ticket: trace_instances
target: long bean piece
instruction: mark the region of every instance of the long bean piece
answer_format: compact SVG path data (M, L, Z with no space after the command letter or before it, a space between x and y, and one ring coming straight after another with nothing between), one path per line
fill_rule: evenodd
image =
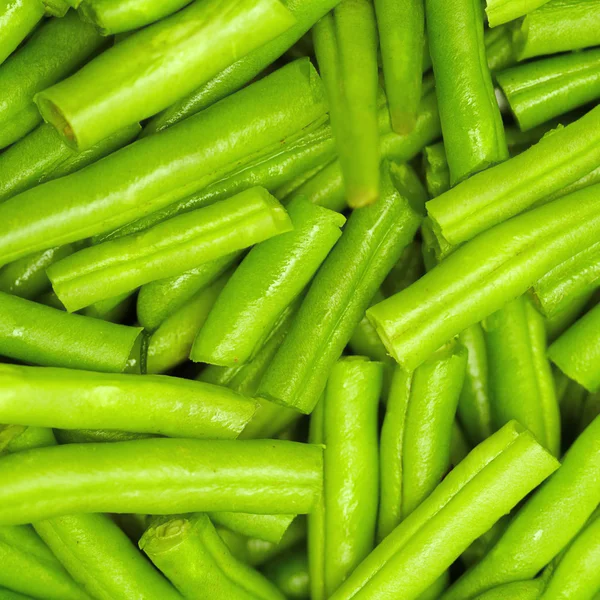
M574 182L596 168L600 163L600 107L596 107L576 121L544 137L535 145L513 158L472 177L427 203L428 213L435 223L439 233L451 244L455 245L466 241L481 232L525 210L559 189Z
M494 93L492 81L486 58L481 1L475 0L425 0L429 43L436 83L442 128L452 184L462 181L473 174L508 158L508 153L501 116ZM461 74L457 79L455 68L460 63Z
M3 0L0 3L0 65L4 62L34 28L44 15L44 5L38 0L21 0L17 2L13 0Z
M289 28L295 22L292 14L277 0L206 0L196 2L179 12L131 35L90 62L72 76L39 93L35 100L44 119L55 127L68 143L79 150L86 149L118 130L152 116L208 80L241 57Z
M332 596L331 600L383 598L401 594L404 600L417 599L475 539L489 529L501 516L509 511L528 493L559 467L558 462L537 443L531 434L512 421L477 447L440 483L430 496L395 529L379 545L354 571Z
M292 229L292 225L286 212L276 199L263 188L256 187L245 191L229 199L190 213L183 214L138 234L117 239L81 250L53 264L47 271L55 292L70 312L99 301L128 292L148 282L176 275L200 264L215 260Z
M231 439L237 437L256 410L256 403L229 389L201 382L162 376L141 376L125 374L107 374L65 369L1 365L0 370L0 422L66 429L108 429L206 439Z
M500 539L479 563L465 573L449 590L443 597L444 600L470 599L495 586L510 582L532 578L560 552L581 529L600 501L600 416L578 437L564 458L562 466L531 498L516 515Z
M78 315L71 315L56 309L0 292L0 354L6 356L40 365L74 368L117 373L123 371L134 343L141 330L137 328L114 324Z
M256 245L245 258L229 280L194 342L190 356L193 361L226 366L232 366L245 363L256 353L283 313L309 282L341 235L340 227L344 224L345 218L337 213L314 205L299 197L287 206L293 230Z
M391 383L381 435L381 450L380 473L381 490L378 523L378 538L383 540L392 530L421 504L440 482L450 466L451 439L455 413L465 374L467 353L462 346L453 344L436 353L411 374L397 366Z
M324 487L322 501L308 519L308 543L311 596L313 600L322 600L329 598L354 569L369 553L374 545L377 515L378 479L377 416L383 378L383 365L360 357L346 357L337 362L331 370L324 395L311 420L310 441L325 445L324 460Z
M382 196L376 204L353 212L346 225L342 236L314 278L289 333L274 358L260 384L258 396L292 407L304 413L310 413L324 390L329 370L340 356L375 293L414 235L421 218L412 208L408 201L400 196L393 186L384 164L382 182Z
M0 263L8 262L40 250L70 242L108 231L148 214L182 198L218 179L246 157L280 142L284 138L297 132L322 116L326 110L321 82L307 60L300 60L286 66L167 132L139 140L78 172L54 181L45 183L12 198L0 205Z
M0 479L7 482L0 491L0 524L20 524L80 512L119 512L149 514L175 514L183 512L228 511L264 514L306 514L314 508L322 489L322 449L317 446L284 441L264 440L219 440L215 441L157 438L107 444L73 444L19 453L0 459Z
M468 327L480 321L523 293L543 274L596 241L600 227L600 217L597 204L598 187L590 187L518 216L485 232L457 250L409 288L366 311L391 355L407 370L414 369L441 345Z

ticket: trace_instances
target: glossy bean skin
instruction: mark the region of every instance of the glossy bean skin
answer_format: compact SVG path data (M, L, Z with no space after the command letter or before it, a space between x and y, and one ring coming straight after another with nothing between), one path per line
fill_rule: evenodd
M377 547L355 570L332 596L332 600L379 598L391 598L401 593L406 600L415 599L439 578L446 569L477 537L485 532L504 514L510 510L528 493L559 467L558 462L538 444L529 432L513 422L505 426L470 452L468 456L444 478L431 495L380 543Z
M157 2L156 0L130 0L123 2L112 0L84 0L79 6L79 15L85 21L94 25L104 36L137 29L159 20L177 11L190 3L190 0L170 0Z
M11 0L3 0L0 6L0 65L4 62L19 45L42 18L44 14L44 5L37 0L21 0L15 3Z
M502 307L507 302L523 294L542 275L571 256L584 249L597 239L597 229L600 225L596 202L598 188L590 187L520 215L485 232L455 251L450 256L407 289L368 310L367 314L375 325L390 354L406 369L414 369L443 343Z
M35 94L72 73L96 51L106 45L106 41L90 26L81 22L76 14L70 14L61 19L53 19L42 25L25 44L0 67L0 88L2 95L0 102L0 148L4 148L23 137L37 126L42 120L33 100Z
M168 132L142 139L77 172L26 191L0 204L0 263L5 263L41 250L109 231L170 204L222 177L223 173L235 168L236 163L298 131L323 115L326 110L320 80L307 60L300 60L290 64L219 103Z
M251 52L224 70L211 80L158 115L146 126L145 131L148 134L165 129L190 116L206 108L238 90L248 83L296 42L322 17L338 4L340 0L287 0L286 5L293 15L296 22L285 32L261 47Z
M203 263L218 259L292 229L289 217L279 202L264 189L259 187L249 189L219 203L175 217L143 232L86 248L53 264L47 271L55 292L69 311L74 311L101 300L129 292L148 282L176 275Z
M169 578L184 597L191 600L195 599L212 598L216 600L234 598L242 600L283 600L284 596L262 574L234 558L220 537L208 516L203 514L188 516L155 518L141 539L139 545L157 567Z
M532 62L512 68L497 74L497 80L522 130L527 130L595 100L600 97L600 50L591 49L580 52L576 52Z
M436 82L442 128L450 173L451 184L456 184L473 174L508 158L508 153L501 116L495 96L490 72L487 63L484 41L481 3L473 0L426 0L425 4L430 50ZM460 78L455 76L455 67L459 63L461 67Z
M574 182L597 167L600 160L600 146L597 141L600 136L600 107L596 107L578 120L543 138L535 145L506 161L472 177L427 203L428 213L437 226L437 232L453 245L464 242L485 230L525 210L559 189Z
M287 208L293 229L255 246L243 260L225 286L194 342L190 355L192 361L227 366L243 364L253 357L260 348L286 309L305 288L342 234L340 230L346 219L338 213L314 205L299 197L290 203Z
M379 399L383 382L383 365L361 357L345 357L336 363L331 370L324 394L311 420L310 441L324 445L324 491L320 504L308 518L308 543L311 596L315 600L329 598L354 569L373 549L377 517L378 475L377 420Z
M214 523L246 537L264 540L276 544L280 542L296 516L283 514L271 515L256 514L237 512L228 512L222 511L209 513L210 520Z
M154 115L194 89L249 52L288 29L294 22L293 15L277 0L262 0L258 2L209 0L205 2L195 3L172 15L134 33L95 58L70 77L36 94L35 101L45 121L52 124L69 144L79 150L85 150L116 131Z
M384 165L382 181L382 196L376 204L353 212L346 225L342 236L314 278L289 333L266 372L258 391L259 396L294 408L305 413L311 413L325 387L329 370L340 356L375 292L412 238L420 222L420 216L394 188Z
M345 192L349 206L356 208L374 203L379 194L379 140L377 121L377 92L378 82L377 59L377 46L378 40L374 9L371 2L364 0L342 0L331 13L323 17L314 27L313 34L316 55L330 108L330 116L343 176Z
M511 21L528 14L549 1L547 0L527 0L523 2L519 0L509 0L508 2L503 0L486 0L486 12L490 27L495 27L504 23Z
M59 310L0 292L0 312L2 325L0 329L0 354L39 365L65 367L117 373L123 371L134 343L141 330L137 328L114 324L79 315L71 315Z
M378 528L378 538L382 540L418 507L437 486L450 467L451 453L451 439L455 413L464 379L468 353L461 345L454 345L440 350L413 372L409 373L396 366L391 385L381 435L380 483L381 487Z
M540 443L556 456L560 456L560 414L550 364L546 354L546 335L544 319L525 297L521 296L486 318L484 324L488 361L490 403L494 427L498 428L510 420L516 420L531 431Z
M102 374L79 370L1 365L0 370L0 418L1 422L65 429L105 429L205 439L235 439L255 412L256 403L228 389L200 382L165 376L141 376L125 374Z
M442 599L450 600L471 598L495 586L514 581L532 578L560 552L579 532L600 501L600 479L597 474L600 467L600 417L597 417L573 444L565 456L561 467L529 500L515 516L500 539L480 562L453 584Z
M541 55L550 54L594 46L600 44L600 3L596 0L552 0L526 16L516 33L516 47L519 60Z
M0 460L0 475L12 484L2 488L0 524L10 524L37 521L56 516L81 512L105 512L153 514L171 514L220 510L261 514L305 514L315 506L322 488L322 449L313 445L270 440L235 441L229 440L192 440L157 438L107 444L71 444L10 455ZM158 490L171 489L170 494L157 494Z
M550 359L569 377L585 387L588 391L595 392L600 388L600 376L597 369L600 351L598 341L600 334L600 307L596 306L581 318L556 340L552 344L548 351Z

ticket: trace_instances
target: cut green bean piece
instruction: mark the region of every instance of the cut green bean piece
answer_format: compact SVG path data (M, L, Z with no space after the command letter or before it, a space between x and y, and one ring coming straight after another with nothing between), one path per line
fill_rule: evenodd
M176 514L184 512L229 511L262 514L306 514L314 508L322 489L322 449L317 446L278 440L192 440L157 438L107 444L71 444L10 455L0 460L0 476L6 483L0 491L0 524L19 524L80 512L106 512L152 514Z
M400 134L410 133L415 127L421 94L423 51L425 41L424 28L424 5L423 0L397 2L393 0L376 0L375 3L386 92L388 98L390 118L393 130Z
M500 111L496 99L486 57L483 30L483 12L480 0L425 0L430 51L433 64L443 134L452 185L492 165L509 158ZM460 64L461 76L456 78L456 64Z
M195 340L189 357L194 361L225 366L243 364L254 356L286 309L307 285L341 235L340 228L346 219L338 213L314 205L299 197L286 207L294 230L261 243L254 247L244 259L227 283Z
M165 279L156 280L141 287L137 300L137 314L140 324L150 331L156 330L167 320L178 312L203 290L211 286L238 258L240 254L236 253L200 265L179 275Z
M600 499L600 416L579 436L565 456L561 467L532 497L516 515L500 539L481 561L458 580L442 598L446 600L470 599L495 586L510 582L532 578L560 552L578 533L597 506Z
M513 43L512 26L505 25L486 30L484 34L484 40L486 51L487 63L494 79L496 72L505 69L514 65L517 61Z
M408 201L400 196L391 183L385 163L382 170L382 196L376 204L353 212L346 225L342 236L314 278L289 333L274 358L260 384L258 395L275 402L290 406L304 413L310 413L324 390L329 371L342 352L375 293L392 267L398 260L404 248L413 238L421 218L412 208Z
M378 538L382 540L423 502L440 482L450 467L451 451L451 441L454 419L466 369L467 353L461 345L452 344L447 348L441 349L411 374L396 366L390 389L381 433L380 450L380 498L378 528Z
M292 14L277 0L206 0L201 2L195 2L185 9L130 36L92 60L74 75L37 94L35 100L45 121L51 123L69 144L80 150L86 149L120 129L156 114L212 77L244 55L288 29L295 22Z
M490 27L494 27L512 21L533 11L549 1L547 0L486 0L486 13Z
M279 543L296 516L283 514L277 515L264 515L236 512L212 512L208 514L213 522L246 537L260 539L274 543Z
M527 130L586 104L600 98L600 48L572 53L527 63L498 73L497 80L521 129Z
M88 59L93 54L107 43L90 25L82 23L76 14L72 13L61 19L52 19L43 24L33 35L30 40L0 67L0 88L2 95L0 102L0 148L4 148L23 137L37 126L42 120L33 100L36 93L69 75ZM27 4L22 1L15 4Z
M141 376L126 374L107 374L65 369L0 365L0 422L66 429L108 429L204 439L235 439L256 411L256 403L229 389L201 382L162 376Z
M377 425L379 400L383 381L383 365L361 357L346 357L337 362L331 370L325 392L311 420L310 441L325 445L324 458L324 488L321 502L308 518L308 543L311 596L314 600L329 598L355 568L371 551L374 545L377 515L378 485L378 468Z
M84 0L80 4L78 9L80 17L85 21L94 25L99 31L104 36L141 28L165 17L175 12L189 4L191 0Z
M309 600L310 596L310 590L308 566L306 551L299 547L276 558L265 566L264 571L266 575L285 595L289 600Z
M40 365L65 367L117 373L123 371L134 343L141 330L137 328L114 324L78 315L71 315L56 309L0 292L0 354L6 356Z
M167 132L140 140L78 172L54 181L45 183L12 198L0 205L0 263L5 263L40 250L110 231L132 220L138 219L180 199L218 179L236 166L236 162L275 144L301 130L323 115L326 109L320 80L308 60L300 60L286 66Z
M600 0L552 0L527 15L515 32L515 44L519 60L547 54L551 54L594 46L600 44Z
M379 196L379 138L377 122L377 98L378 82L377 59L377 29L373 4L368 0L342 0L332 12L321 19L313 30L314 45L330 108L330 116L340 162L348 204L355 208L373 203Z
M288 215L279 202L264 189L256 187L245 191L229 199L192 212L183 214L138 234L109 241L82 250L52 265L47 271L55 292L70 312L99 301L130 291L148 282L173 276L207 262L223 257L276 235L289 231L292 227Z
M558 468L559 463L537 443L531 434L512 421L479 445L454 469L450 472L429 497L395 529L379 545L354 571L330 599L337 600L384 598L401 595L404 600L417 599L475 539L484 533L503 515L509 511L536 486Z
M260 573L234 558L221 538L207 515L198 515L174 517L162 517L154 520L141 538L139 545L157 567L165 574L184 597L191 600L200 600L207 598L218 600L236 599L245 600L283 600L284 596Z
M597 305L580 319L551 345L548 352L550 358L569 378L574 380L591 392L596 392L600 387L600 373L598 369L600 358L600 305Z
M578 318L582 316L589 304L593 296L593 291L571 299L562 311L550 317L546 317L545 322L548 342L551 343L557 339L563 333L576 322Z
M600 230L600 217L597 208L598 187L590 187L535 209L505 222L480 235L457 250L409 288L366 311L391 355L407 370L414 369L436 349L468 327L480 321L523 293L546 272L596 241Z
M5 61L34 28L44 15L44 5L38 0L21 0L17 2L13 0L3 0L0 3L0 65Z
M540 443L556 456L560 455L560 416L550 364L546 355L546 332L543 318L525 297L521 296L488 317L483 322L488 356L489 390L493 422L496 429L510 420L516 420L532 432Z
M453 245L467 241L479 233L525 210L559 189L574 182L600 165L600 107L596 107L578 120L543 137L540 142L513 158L472 177L427 203L428 214L433 219L438 233Z
M144 132L148 134L165 129L206 108L235 92L251 81L278 58L305 34L317 21L338 4L340 0L286 0L285 4L294 16L295 22L287 31L255 50L225 69L215 77L155 117L146 127Z

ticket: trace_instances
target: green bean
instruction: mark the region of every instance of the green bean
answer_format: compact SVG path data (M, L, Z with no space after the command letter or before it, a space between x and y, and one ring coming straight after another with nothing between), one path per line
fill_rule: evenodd
M44 119L55 127L67 143L80 150L86 149L118 130L156 114L212 77L244 55L288 29L295 22L292 14L277 0L261 0L257 3L249 0L208 0L194 3L175 14L134 33L94 59L73 75L36 95L35 101Z
M43 4L45 8L45 14L48 16L60 17L64 17L71 5L65 0L42 0Z
M165 129L190 116L206 108L238 90L251 81L278 58L307 32L314 24L337 4L340 0L286 0L286 5L295 18L295 23L288 30L231 65L205 84L201 86L189 95L177 101L170 107L155 117L145 128L145 133L151 133Z
M600 221L596 205L598 188L590 187L520 215L485 232L457 250L413 285L367 311L389 353L407 370L414 369L441 345L468 327L480 321L523 293L546 272L597 240Z
M349 341L348 344L354 355L365 356L372 360L382 362L390 362L390 358L376 331L366 316L365 314L355 328ZM379 289L372 298L370 305L376 304L385 298Z
M0 292L0 354L13 358L47 366L56 366L113 372L123 371L133 345L141 330L137 328L109 323L78 315L72 315L23 299Z
M583 526L600 501L600 416L578 438L567 453L559 470L539 489L516 515L500 539L480 562L459 579L444 596L444 600L454 600L471 598L495 586L514 581L532 578L564 548Z
M346 225L342 236L314 278L291 329L265 374L258 390L259 396L294 408L305 413L310 413L316 404L324 388L330 368L340 356L373 296L394 264L398 261L403 249L412 240L421 218L392 186L385 164L382 179L382 196L376 204L353 212Z
M38 0L21 0L17 2L13 0L2 0L0 3L0 65L4 62L34 28L44 15L44 5Z
M400 3L389 0L376 0L375 3L386 92L389 104L390 117L393 130L400 134L409 133L415 128L421 92L424 37L424 6L422 0L414 2L405 1Z
M128 292L123 294L102 300L86 307L82 311L83 315L112 322L119 323L126 316L133 304L134 299L132 293Z
M137 234L105 242L82 250L53 264L47 271L55 292L70 312L99 301L131 291L141 285L155 280L173 276L202 264L225 256L276 235L289 231L292 227L289 217L278 201L263 188L249 189L219 203L181 215Z
M569 307L574 300L588 296L600 286L600 242L596 242L561 263L547 273L534 284L532 290L536 304L546 317L552 317L562 312Z
M378 529L378 538L382 540L426 499L440 482L450 466L451 441L454 419L465 373L467 353L462 346L453 344L436 353L411 374L397 367L393 376L381 433L380 487L380 499Z
M476 596L475 600L539 600L541 594L543 590L543 585L541 581L537 580L523 581L515 582L495 587L482 594Z
M513 158L472 177L427 203L427 209L437 228L437 232L453 245L466 241L481 232L525 210L551 194L556 190L572 183L598 166L600 159L600 147L598 140L600 133L600 107L597 107L573 123L542 138L539 143Z
M134 433L130 432L113 430L99 430L77 429L65 430L57 429L53 431L56 439L60 444L79 443L108 443L150 438L155 436L151 434Z
M597 392L593 394L587 394L582 407L580 418L578 425L578 433L584 430L600 413L600 396Z
M77 153L66 145L52 126L43 124L9 148L0 157L0 171L2 175L0 182L0 202L43 182L59 178L76 171L107 155L132 141L139 134L140 126L136 124L122 130L103 140L85 152Z
M32 600L32 597L24 594L3 588L0 588L0 600Z
M20 425L0 425L0 455L6 452L6 448L11 442L15 438L25 431L26 426Z
M545 4L548 0L516 0L486 0L486 13L490 27L495 27L524 16Z
M515 42L518 59L520 60L546 54L550 54L583 48L600 44L600 2L596 0L552 0L526 16L515 33Z
M600 96L600 49L586 50L528 63L503 71L497 75L498 82L521 129L527 130L588 103L597 100Z
M467 568L480 561L491 547L495 544L507 528L508 524L509 516L505 515L498 521L490 529L477 539L462 553L460 558Z
M8 443L7 449L9 453L19 452L33 448L54 446L56 443L52 430L46 428L32 427L27 427L25 430Z
M321 161L313 167L299 173L276 189L273 193L277 198L284 202L292 199L299 188L305 183L314 177L318 173L334 161L329 157Z
M404 289L413 283L423 275L424 269L421 252L421 245L419 241L414 241L406 246L400 258L392 268L381 286L381 290L386 297L395 294Z
M201 292L211 286L239 257L238 252L200 265L179 275L169 278L157 280L142 286L137 299L137 314L140 324L150 331L157 330L166 321L182 310L184 306L189 306L189 302Z
M141 538L139 545L161 571L165 573L179 591L186 599L197 600L208 598L217 600L234 598L242 600L283 600L284 596L260 573L234 558L218 534L207 515L200 514L191 516L163 517L154 520Z
M597 367L600 356L600 346L598 342L600 335L600 305L597 305L580 319L564 333L549 347L548 354L550 358L569 378L574 380L591 392L596 392L600 387L600 374Z
M298 548L278 557L266 565L264 571L266 575L285 595L289 600L309 600L310 596L310 590L307 555L305 551Z
M570 327L574 324L577 319L582 315L593 296L593 292L589 292L582 296L577 297L570 300L565 309L551 317L546 317L545 322L548 342L552 343Z
M45 183L12 198L0 205L0 263L5 263L36 251L106 232L167 205L218 179L226 165L231 170L237 162L298 131L323 115L325 110L321 84L309 61L298 61L286 66L168 132L140 140L78 172L54 181Z
M80 4L78 10L80 17L85 21L94 25L103 36L138 29L161 19L175 12L189 4L191 0L128 0L124 2L115 0L84 0Z
M522 295L505 305L502 309L487 317L483 323L488 356L489 390L493 425L497 428L513 418L530 430L541 444L557 457L560 453L560 416L550 364L546 356L546 332L543 318Z
M271 515L253 514L237 512L212 512L208 515L214 523L246 537L265 540L276 544L280 542L289 527L296 517L296 515L287 515L283 514Z
M161 376L140 376L127 374L105 374L65 369L0 365L0 422L66 429L107 429L206 439L235 439L257 409L255 403L229 389L200 382Z
M61 515L82 512L120 512L150 514L174 514L182 512L235 511L263 514L305 514L313 509L321 491L322 481L322 449L316 446L284 441L268 440L237 441L231 440L190 440L158 438L105 444L72 444L18 453L0 459L0 475L6 483L0 491L0 524L15 524L37 521Z
M558 462L537 443L531 434L512 421L479 445L454 469L447 475L430 496L389 535L379 545L354 571L330 599L337 600L396 597L400 594L406 600L418 598L474 540L490 528L501 516L509 511L526 495L558 467Z
M443 134L452 185L489 166L509 158L501 116L495 96L486 57L483 30L483 18L481 4L478 0L426 0L425 5L430 49L433 65ZM461 76L457 79L455 66L460 63Z
M345 192L349 206L354 208L369 205L379 197L379 148L377 118L377 94L378 82L377 59L377 28L373 6L369 0L342 0L330 14L323 17L313 29L314 45L330 108L330 116L343 176Z
M0 554L2 567L0 571L0 584L18 592L46 600L89 600L89 596L73 581L49 549L29 525L0 527Z
M452 431L450 443L450 464L452 468L460 463L467 455L472 448L467 439L458 421L454 419L452 427Z
M434 198L450 189L450 175L443 142L425 147L423 153L423 166L425 173L425 177L427 188L430 198Z
M516 63L516 58L512 36L512 27L508 25L503 25L484 31L484 40L486 52L487 63L494 79L495 77L495 72L508 68Z
M341 235L340 227L344 224L345 218L337 213L314 205L299 197L287 206L293 230L259 244L250 251L225 286L194 342L190 356L193 361L226 366L232 366L245 363L254 356L286 309L310 281Z
M329 598L355 568L373 549L377 517L378 485L378 449L377 445L378 409L383 380L383 365L361 357L346 357L337 362L331 369L324 395L311 421L310 439L314 443L324 444L324 487L321 502L308 518L308 543L311 596L314 600Z
M598 183L600 183L600 165L598 167L578 179L572 183L550 194L544 198L544 201L549 201L563 196Z
M491 435L492 431L492 424L490 394L488 379L489 362L486 347L486 339L481 325L477 323L469 327L459 334L460 343L468 350L468 357L463 388L460 395L457 412L459 420L471 444L476 445Z
M26 44L5 62L0 69L0 88L2 92L2 98L0 102L0 148L4 148L23 137L41 122L41 117L33 101L35 94L75 71L84 61L107 43L90 26L81 22L75 14L70 14L61 19L51 19L37 30Z

